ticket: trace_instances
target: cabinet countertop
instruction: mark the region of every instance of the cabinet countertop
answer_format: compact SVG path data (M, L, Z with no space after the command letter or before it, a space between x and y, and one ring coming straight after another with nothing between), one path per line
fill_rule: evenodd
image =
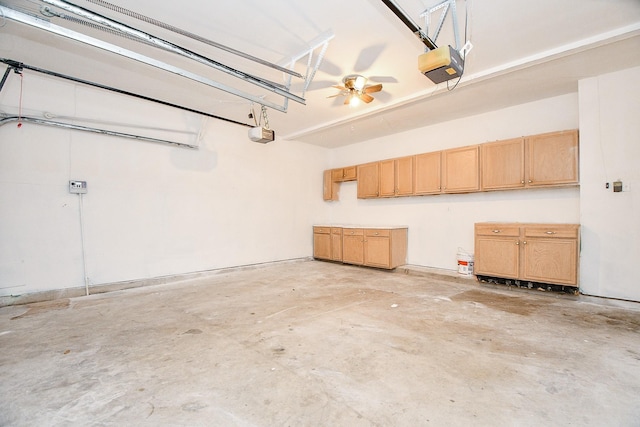
M408 229L408 226L404 225L383 226L379 225L372 226L366 225L352 225L334 224L328 225L330 224L314 224L313 227L325 227L329 228L330 227L348 229Z

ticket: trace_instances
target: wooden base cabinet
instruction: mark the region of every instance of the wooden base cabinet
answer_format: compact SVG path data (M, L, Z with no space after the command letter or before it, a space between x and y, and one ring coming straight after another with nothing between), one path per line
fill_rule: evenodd
M331 260L331 227L313 226L313 239L314 249L313 254L314 258L320 259Z
M338 227L322 226L313 226L313 236L314 250L313 254L314 258L318 259L338 261L342 261L342 228Z
M344 227L343 234L343 262L353 264L388 269L393 269L406 263L407 237L407 228L349 229Z
M342 246L343 232L342 228L338 227L331 227L331 260L336 261L342 261L343 256L342 251Z
M578 287L579 235L579 224L539 224L517 223L476 223L475 228L475 256L474 273L478 276L487 276Z
M345 228L343 231L343 240L342 244L343 252L343 262L345 263L361 265L364 264L364 229Z
M314 226L314 258L318 259L340 261L344 263L387 269L393 269L406 263L408 228L362 228Z

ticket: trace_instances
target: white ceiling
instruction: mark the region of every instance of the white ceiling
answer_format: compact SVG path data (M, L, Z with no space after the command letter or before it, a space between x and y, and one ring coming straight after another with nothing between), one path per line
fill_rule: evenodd
M284 64L292 57L305 52L314 41L332 36L325 56L305 96L306 106L290 101L286 113L268 110L269 124L279 137L330 147L337 147L438 122L543 98L577 91L578 79L640 65L640 0L540 0L534 1L494 0L457 0L457 7L460 30L474 46L467 58L463 79L453 91L448 91L446 82L436 86L417 70L417 57L425 50L418 38L379 0L334 0L312 1L278 0L193 0L186 2L159 0L110 0L115 4L273 63ZM250 101L96 48L19 23L0 18L0 57L51 70L163 100L249 124ZM72 0L75 4L136 27L205 56L261 78L283 82L283 74L185 37L101 7L86 0ZM52 17L52 23L70 28L199 74L279 104L283 102L282 97L173 54L100 31ZM384 86L371 103L355 108L342 105L342 98L327 98L337 92L332 86L351 73L361 74ZM438 2L430 0L395 0L420 27L425 25L419 13ZM37 12L43 4L36 0L1 0L0 4L15 9ZM454 44L450 17L436 42L440 45ZM290 90L300 96L303 82L295 78ZM304 64L300 61L295 69L304 72Z

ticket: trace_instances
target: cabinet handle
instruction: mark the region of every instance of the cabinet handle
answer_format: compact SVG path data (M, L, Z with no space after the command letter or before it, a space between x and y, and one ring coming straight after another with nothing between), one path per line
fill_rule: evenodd
M525 245L528 243L525 241L523 241L523 244Z
M494 233L499 233L502 231L498 229L495 229L491 231Z
M523 180L522 179L521 184L525 184L525 181Z
M377 235L380 233L376 232L373 234Z
M532 180L528 180L528 183L532 183L533 181Z
M515 244L518 245L519 245L519 241L516 241Z
M552 235L557 233L553 231L552 231L546 231L545 233L549 235Z

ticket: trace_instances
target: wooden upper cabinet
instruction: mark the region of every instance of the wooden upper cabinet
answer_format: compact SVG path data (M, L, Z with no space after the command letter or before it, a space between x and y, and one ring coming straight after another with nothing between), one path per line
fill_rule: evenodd
M326 201L333 201L338 200L338 193L339 189L338 185L332 178L332 170L325 170L323 174L323 199Z
M353 181L357 179L357 167L355 166L349 166L351 167L346 167L342 169L343 171L343 181Z
M405 196L414 194L413 178L414 174L414 156L399 158L394 160L395 169L395 196Z
M379 197L391 197L395 195L395 161L392 159L388 160L384 160L379 162L379 172L380 176L379 185Z
M357 183L357 198L374 198L379 196L379 162L367 163L369 164L358 165L357 170L357 174L358 178Z
M480 191L480 185L479 161L480 155L478 145L477 145L442 151L442 191L445 193L458 193Z
M413 194L413 156L386 160L379 162L380 181L379 192L379 197L389 197L410 195Z
M334 182L341 182L343 178L343 169L341 168L337 169L332 169L331 172L331 180Z
M349 166L351 167L337 168L332 170L332 180L336 182L352 181L357 179L357 170L356 166Z
M441 152L438 151L416 155L414 161L414 194L418 195L429 194L436 194L441 192Z
M551 186L565 186L579 183L579 147L577 130L567 130L445 150L392 159L388 159L355 166L333 169L324 174L324 200L338 200L339 182L357 180L357 198L391 197L448 193L463 193Z
M489 190L515 188L521 188L525 186L525 147L524 138L518 138L509 140L487 143L481 145L482 163L482 186L483 190Z
M528 186L562 185L579 183L578 158L578 130L571 130L537 135L526 138L527 168L526 182Z

